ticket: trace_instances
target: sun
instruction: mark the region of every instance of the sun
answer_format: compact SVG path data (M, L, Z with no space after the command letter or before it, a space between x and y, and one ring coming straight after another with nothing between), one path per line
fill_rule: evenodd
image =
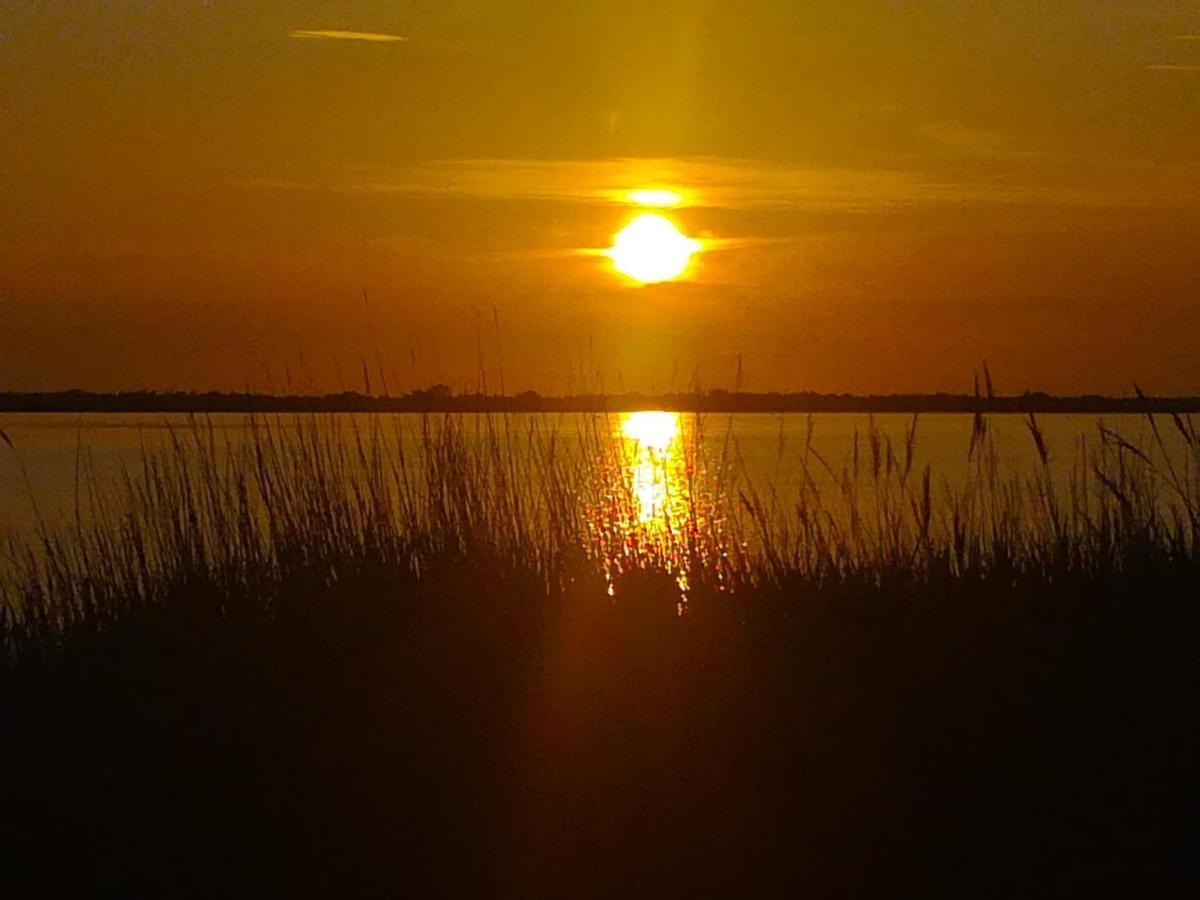
M693 255L701 248L701 242L684 235L670 220L656 213L643 213L634 218L615 237L613 246L606 252L616 269L623 274L642 283L655 283L676 279L686 271Z

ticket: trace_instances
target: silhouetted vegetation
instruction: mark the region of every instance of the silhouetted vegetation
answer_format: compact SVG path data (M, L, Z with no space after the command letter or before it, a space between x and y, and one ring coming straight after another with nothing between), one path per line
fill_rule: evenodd
M1096 395L1056 396L1040 392L987 396L948 393L871 395L727 391L723 389L658 394L630 393L593 393L545 397L532 390L513 395L455 393L442 383L424 389L393 396L348 391L334 394L294 394L167 392L136 391L115 393L96 393L76 390L39 393L0 393L0 412L223 413L398 412L598 412L656 409L690 412L906 413L996 413L1183 414L1200 412L1200 397L1112 397Z
M312 416L282 426L259 419L249 446L224 446L202 420L128 478L119 498L96 497L71 532L43 533L37 546L10 548L0 646L5 878L20 896L113 892L130 896L656 895L959 896L1091 896L1146 892L1167 879L1195 888L1200 731L1194 717L1200 679L1200 439L1188 418L1151 419L1152 442L1144 448L1103 429L1063 491L1047 474L1048 452L1035 416L1027 421L1043 470L1005 476L981 412L974 421L971 483L953 491L913 464L917 418L900 441L871 429L844 462L804 453L810 476L786 505L691 455L687 470L708 507L648 541L607 430L594 426L571 446L547 423L426 417L418 454L402 455L382 423Z

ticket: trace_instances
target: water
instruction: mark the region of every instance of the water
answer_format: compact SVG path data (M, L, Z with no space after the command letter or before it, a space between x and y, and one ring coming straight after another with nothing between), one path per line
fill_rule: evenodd
M785 509L807 472L824 484L834 484L842 471L852 467L857 436L860 468L870 471L870 430L891 441L893 455L902 463L912 416L849 414L749 414L694 416L687 413L628 414L492 415L492 422L519 444L534 426L544 434L552 430L569 446L591 426L609 433L623 446L622 472L636 499L642 524L668 526L689 498L680 495L687 448L701 435L702 458L712 463L722 459L747 484ZM12 439L15 449L0 447L0 536L30 534L39 518L52 528L72 520L77 506L85 512L91 487L103 493L117 486L125 473L138 474L144 454L168 449L174 437L189 440L189 418L174 414L0 414L0 426ZM1101 424L1141 447L1152 438L1146 421L1139 416L1042 415L1038 420L1050 452L1050 475L1065 489L1069 471L1084 447L1097 448ZM929 414L918 417L913 467L918 474L928 464L938 491L960 484L968 477L972 416L957 414ZM1017 475L1035 472L1040 461L1023 417L1000 415L988 417L990 435L1005 471ZM372 420L408 451L420 445L421 416L404 414L358 415L329 417L345 426L368 429ZM219 444L237 445L251 437L246 415L225 413L201 419ZM468 434L486 424L483 415L461 415ZM296 422L295 416L258 417L286 429ZM1163 435L1173 450L1180 446L1175 430L1164 422Z

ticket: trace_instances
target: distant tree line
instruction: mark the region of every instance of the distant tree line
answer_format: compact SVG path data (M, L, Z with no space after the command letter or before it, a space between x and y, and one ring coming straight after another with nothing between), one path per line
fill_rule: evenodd
M383 396L353 392L319 395L284 395L249 393L131 391L114 393L99 393L76 390L53 392L0 393L0 412L216 413L347 412L594 412L649 409L706 412L894 413L933 412L956 413L1187 413L1200 412L1200 397L1102 396L1098 395L1056 396L1040 392L993 396L949 393L868 395L814 393L753 393L718 390L689 393L644 394L638 393L544 396L532 390L512 395L455 393L442 383L401 395Z

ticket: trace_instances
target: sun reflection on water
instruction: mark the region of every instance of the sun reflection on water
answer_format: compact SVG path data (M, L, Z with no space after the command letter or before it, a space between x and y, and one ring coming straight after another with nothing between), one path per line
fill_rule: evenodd
M613 435L616 450L607 473L609 501L592 510L590 520L609 583L609 594L615 596L618 577L630 571L660 565L672 574L679 589L679 613L685 613L691 577L697 567L719 567L722 517L714 515L716 494L708 488L697 450L697 426L678 412L643 411L620 414Z
M621 420L621 432L625 438L660 453L665 452L680 437L680 413L657 411L640 411L623 414Z
M680 414L656 411L644 411L625 414L621 422L622 446L638 523L657 536L669 535L678 523L674 521L680 511L686 513L687 495L683 492L685 488L686 469L681 446Z

